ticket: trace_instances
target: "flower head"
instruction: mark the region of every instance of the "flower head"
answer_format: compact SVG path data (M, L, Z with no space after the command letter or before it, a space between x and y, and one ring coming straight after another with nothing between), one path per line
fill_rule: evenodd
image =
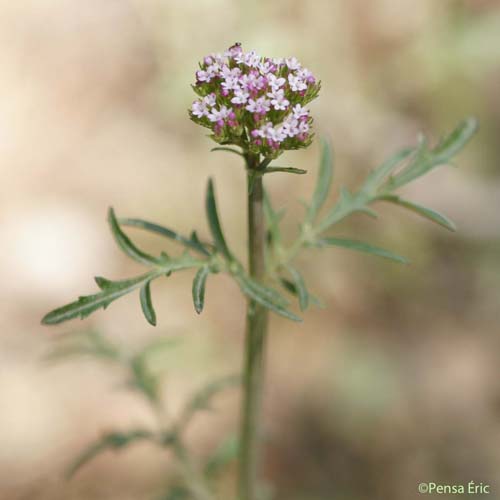
M244 52L240 44L235 44L222 54L210 54L204 58L196 75L196 82L193 88L199 97L192 105L189 114L194 122L211 129L213 139L220 144L233 144L251 152L274 158L286 150L303 148L309 145L312 140L310 112L305 106L319 94L320 84L308 69L303 67L295 57L285 58L262 57L254 51Z

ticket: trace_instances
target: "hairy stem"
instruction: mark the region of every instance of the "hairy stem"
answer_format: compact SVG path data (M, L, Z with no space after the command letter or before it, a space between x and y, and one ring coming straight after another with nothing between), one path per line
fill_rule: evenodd
M259 456L259 421L262 395L268 311L262 306L250 300L247 307L245 342L245 351L243 381L243 396L240 435L239 478L239 500L256 500L256 493ZM252 278L260 282L265 279L265 262L264 258L265 244L265 226L263 206L263 194L262 175L253 176L252 173L258 168L259 162L258 156L247 156L248 185L248 239L249 273Z

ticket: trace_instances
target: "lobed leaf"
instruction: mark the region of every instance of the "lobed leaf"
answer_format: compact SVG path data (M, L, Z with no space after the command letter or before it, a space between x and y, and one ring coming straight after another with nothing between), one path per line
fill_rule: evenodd
M327 237L318 240L318 246L322 247L327 246L337 246L352 250L358 251L389 259L395 261L406 264L409 263L408 260L385 249L371 245L367 243L355 240L339 238Z

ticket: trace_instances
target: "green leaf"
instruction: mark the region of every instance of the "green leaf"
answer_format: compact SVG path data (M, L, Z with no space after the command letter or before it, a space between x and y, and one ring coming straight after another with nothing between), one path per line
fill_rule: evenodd
M294 282L280 276L279 279L279 283L285 290L298 298L298 290ZM324 308L325 306L323 302L319 299L313 295L309 293L309 301L316 306L320 308Z
M187 238L172 230L163 226L140 219L128 218L119 218L118 221L121 225L139 228L152 232L176 241L191 249L196 251L206 256L210 256L210 253L198 239L195 232L192 233L191 238Z
M193 394L184 408L179 419L177 428L180 434L186 428L193 417L198 411L208 410L214 397L224 390L228 388L237 386L241 384L241 375L228 375L209 382Z
M317 241L319 247L330 246L337 246L352 250L358 251L374 255L396 261L405 264L409 263L408 260L385 249L371 245L367 243L355 240L327 237Z
M221 151L230 152L239 156L244 157L244 154L241 152L235 149L228 147L216 147L211 149L211 152Z
M393 203L410 210L423 217L442 226L451 231L456 231L456 226L449 218L431 209L403 199L398 196L392 195L386 195L378 198L379 200Z
M287 302L278 292L272 289L258 283L246 276L241 275L236 278L242 292L257 303L282 316L293 321L302 322L301 318L292 313L286 308Z
M97 278L100 287L102 291L97 294L79 297L77 301L71 303L56 309L44 316L41 323L48 325L57 324L75 318L79 317L83 319L100 308L105 308L115 300L143 285L158 275L156 270L131 279L118 281L105 280L102 278Z
M415 148L407 148L398 152L369 174L363 185L362 190L369 195L374 195L381 184L392 171L413 153L415 152Z
M204 471L207 476L212 477L214 476L222 469L237 458L239 450L239 441L237 435L231 435L225 438L210 457L205 466Z
M159 390L159 377L157 373L153 373L149 368L148 359L142 353L133 357L130 361L130 366L133 376L130 385L132 388L137 390L143 394L148 400L155 404L158 402Z
M144 252L135 246L128 237L121 229L115 216L114 210L110 206L108 213L108 219L112 233L118 245L124 252L127 255L137 262L148 266L158 264L160 260Z
M312 200L307 213L306 218L306 222L313 222L322 206L325 202L329 194L333 175L333 157L331 147L328 141L323 138L321 142L322 146L322 150L318 176L315 189Z
M272 243L276 245L281 241L280 221L283 215L283 212L276 212L273 207L269 196L266 189L264 189L263 201L264 213L266 221L268 232L271 238Z
M140 290L140 297L141 307L143 312L146 319L152 326L156 326L156 314L154 309L152 303L150 288L150 281L146 282Z
M192 290L193 301L196 312L199 314L202 312L204 305L205 291L206 281L210 271L208 266L203 266L205 267L200 268L196 274L193 281Z
M79 317L83 319L95 311L101 308L105 308L115 300L146 284L146 283L163 275L168 275L175 271L193 267L201 267L206 262L195 259L188 254L185 254L177 258L165 261L157 268L137 277L131 279L116 281L111 281L101 277L97 277L96 281L102 292L92 295L79 297L78 300L59 308L47 314L42 320L42 324L55 324Z
M294 283L297 294L299 301L300 309L303 311L307 309L309 305L309 294L306 287L304 280L302 276L296 269L291 266L287 266L286 268L292 278L293 283Z
M63 360L74 357L85 356L90 356L99 359L115 362L121 359L120 350L106 339L98 332L93 330L81 332L72 332L69 334L63 335L55 339L57 344L44 358L45 361L51 362Z
M287 173L296 174L302 175L307 173L307 170L290 167L280 167L276 166L276 167L272 166L274 167L268 167L261 173L264 174L279 172Z
M232 255L226 243L222 230L219 219L215 197L214 188L212 179L209 179L206 198L206 209L209 226L216 247L219 252L230 261L234 260Z
M81 468L106 450L120 450L135 442L142 440L154 441L154 434L147 430L138 429L124 433L118 432L114 432L103 435L100 439L88 446L75 460L71 466L67 469L67 477L70 478Z
M450 134L445 138L433 149L429 151L426 139L421 139L419 147L412 161L407 167L397 174L389 179L384 187L383 194L386 194L422 176L438 166L450 163L454 156L461 151L478 129L478 124L476 118L469 118L463 122Z

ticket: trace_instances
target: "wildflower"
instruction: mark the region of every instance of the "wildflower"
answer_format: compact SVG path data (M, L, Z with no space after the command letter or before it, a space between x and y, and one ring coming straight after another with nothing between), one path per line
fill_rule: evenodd
M319 94L320 84L308 69L303 67L296 57L282 58L261 57L255 51L245 52L240 44L235 44L223 53L212 53L203 58L192 89L200 96L192 105L189 111L191 119L196 123L208 128L212 131L212 139L219 143L236 145L247 151L274 158L286 150L307 147L312 139L311 129L312 121L309 111L305 106Z

